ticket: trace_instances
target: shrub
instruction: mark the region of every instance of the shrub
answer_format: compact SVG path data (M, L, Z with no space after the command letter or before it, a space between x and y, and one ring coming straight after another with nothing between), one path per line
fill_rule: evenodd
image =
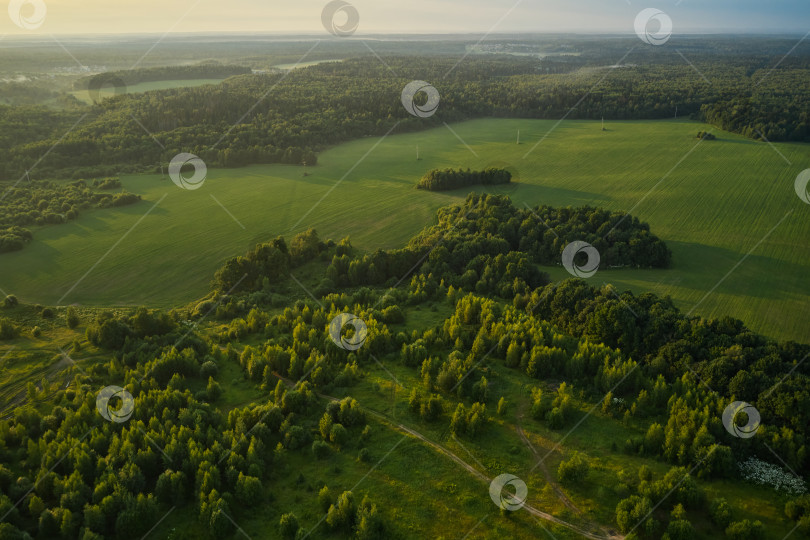
M217 376L218 370L218 366L213 360L209 360L204 362L200 368L200 377L207 380L208 378Z
M581 482L586 478L589 471L589 465L579 452L574 452L573 456L567 461L562 461L558 468L558 476L560 481L564 483L577 483Z
M54 309L50 308L47 307L42 310L41 314L42 318L47 319L52 319L55 315Z
M331 452L329 445L325 442L321 440L315 440L312 445L312 451L316 458L320 460L328 458Z
M282 515L279 525L279 531L283 539L288 540L293 540L296 536L299 526L297 518L294 513L287 513Z
M19 303L18 299L13 295L9 295L5 297L4 302L4 307L8 308L12 308L17 306Z
M332 426L330 432L330 441L339 447L343 445L347 442L348 438L348 432L343 425L337 423Z
M725 498L718 498L713 500L710 505L709 512L712 522L716 525L722 528L726 528L731 522L732 518L731 509Z
M80 323L80 318L77 311L73 306L69 306L67 309L65 317L66 317L66 323L69 328L73 329L77 327Z
M759 540L764 538L764 525L759 521L742 520L744 521L735 522L731 523L726 529L726 536L733 540Z
M13 325L11 321L5 318L0 318L0 340L7 340L14 339L18 334L17 328Z

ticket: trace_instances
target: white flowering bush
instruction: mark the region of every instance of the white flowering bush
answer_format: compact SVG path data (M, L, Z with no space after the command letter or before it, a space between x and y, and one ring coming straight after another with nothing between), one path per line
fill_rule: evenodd
M781 467L752 457L742 463L738 464L742 477L746 480L753 482L757 484L770 486L777 490L782 491L795 495L800 495L807 492L807 487L805 481L801 478L783 470Z

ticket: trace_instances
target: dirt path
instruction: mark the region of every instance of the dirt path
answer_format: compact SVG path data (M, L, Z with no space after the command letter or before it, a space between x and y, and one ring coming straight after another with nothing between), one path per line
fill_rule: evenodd
M449 449L438 443L433 441L415 430L395 421L384 414L366 407L361 407L363 411L398 430L419 440L439 453L444 455L475 477L488 485L493 479L477 469ZM569 529L587 538L595 540L623 540L624 536L608 533L601 527L596 527L604 533L601 534L591 531L542 511L526 503L522 508L536 517ZM341 401L337 398L326 394L317 393L318 396L331 401ZM295 386L292 381L275 374L280 379L290 386Z
M72 379L62 373L71 366L70 361L58 352L54 352L54 356L59 355L59 360L51 364L27 372L24 377L6 385L0 390L0 419L7 419L13 417L16 408L26 403L27 399L27 382L33 382L39 391L41 388L41 381L44 377L50 385L58 380L60 384L69 383ZM50 400L53 396L49 396L35 400L35 404Z
M565 506L578 515L582 515L582 511L571 501L554 479L549 470L543 458L534 446L530 442L522 427L521 422L524 416L525 404L522 404L518 411L517 420L515 428L519 436L524 443L530 450L536 459L540 469L547 483L551 486L557 497Z
M531 443L522 427L521 422L524 416L525 406L524 402L518 409L517 419L515 427L516 431L523 442L530 450L536 459L540 469L547 483L552 489L559 500L569 509L581 517L595 530L600 530L603 534L602 538L623 538L614 531L609 530L597 523L589 519L564 492L551 474L543 458L535 447Z

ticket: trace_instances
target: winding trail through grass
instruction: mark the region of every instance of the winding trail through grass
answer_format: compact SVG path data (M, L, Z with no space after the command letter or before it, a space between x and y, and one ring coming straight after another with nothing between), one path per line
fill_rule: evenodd
M362 410L375 417L383 423L419 440L441 454L445 455L472 475L488 485L492 482L492 478L480 471L449 449L425 436L419 432L394 420L385 414L361 405ZM626 537L621 535L608 533L603 527L595 525L603 534L596 533L585 529L575 524L568 522L536 508L526 502L522 508L536 517L569 529L587 538L595 540L622 540ZM282 381L291 388L296 386L294 382L281 376L277 373L273 374ZM316 392L319 397L335 402L339 402L340 398Z
M624 538L621 536L617 536L614 531L610 531L601 525L589 519L564 492L551 474L543 458L529 439L522 427L521 420L524 416L525 408L525 402L520 407L516 419L515 430L523 442L538 461L540 469L547 483L552 489L560 501L573 512L581 517L593 528L600 531L605 535L601 538Z

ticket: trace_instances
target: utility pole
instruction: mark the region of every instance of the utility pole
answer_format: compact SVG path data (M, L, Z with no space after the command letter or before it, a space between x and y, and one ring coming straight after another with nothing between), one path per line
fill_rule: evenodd
M678 115L678 107L676 104L675 119L677 119Z
M419 146L417 143L416 152L416 158L418 162L420 160L419 151Z

